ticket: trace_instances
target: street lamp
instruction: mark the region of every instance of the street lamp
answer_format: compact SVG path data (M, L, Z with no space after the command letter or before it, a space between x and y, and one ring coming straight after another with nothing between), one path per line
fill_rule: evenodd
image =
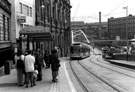
M45 26L45 13L44 9L45 11L45 6L43 2L42 3L41 7L42 9L42 17L44 21L44 28Z
M41 7L44 8L46 7L44 5L43 2Z
M128 52L129 48L128 43L128 35L127 26L127 22L128 10L128 6L122 8L125 9L126 9L126 17L125 21L126 25L125 23L126 28L124 29L126 29L126 33L127 45L127 62L128 60Z
M46 22L45 17L45 6L43 2L42 3L41 7L42 9L42 14L43 22L44 30L45 32L45 27L46 23L45 20ZM44 47L45 47L45 41L42 43L44 43ZM44 48L44 49L45 49L46 48ZM49 49L49 48L48 47L48 49Z

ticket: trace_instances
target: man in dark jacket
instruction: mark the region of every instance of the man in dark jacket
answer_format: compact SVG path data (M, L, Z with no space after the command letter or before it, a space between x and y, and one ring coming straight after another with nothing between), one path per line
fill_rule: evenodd
M39 66L38 67L38 72L39 72L37 77L37 81L41 81L42 79L42 72L43 60L43 56L41 52L37 52L36 55L36 60L35 65Z
M50 68L50 64L49 57L50 55L48 51L45 51L44 55L44 59L46 66L46 68Z
M60 66L60 63L58 62L60 62L58 58L57 51L58 50L52 50L51 54L52 53L50 56L50 61L52 73L52 82L57 82L57 79L56 79L58 75L58 71Z

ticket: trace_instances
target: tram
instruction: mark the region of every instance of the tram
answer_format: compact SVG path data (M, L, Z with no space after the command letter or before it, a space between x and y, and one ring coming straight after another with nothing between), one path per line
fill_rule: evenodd
M70 48L70 59L73 60L78 60L89 57L90 55L90 47L88 47L88 46L81 43L75 43L71 45Z

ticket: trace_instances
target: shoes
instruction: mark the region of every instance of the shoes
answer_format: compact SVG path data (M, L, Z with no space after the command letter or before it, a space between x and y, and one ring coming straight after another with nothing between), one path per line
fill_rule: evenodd
M20 87L24 85L18 85Z
M36 84L33 84L33 86L36 86Z
M43 79L38 79L35 81L41 81Z
M52 80L52 82L58 82L56 80Z
M28 88L28 86L25 86L25 88Z
M57 76L55 80L58 80L58 76Z
M57 79L54 80L53 78L52 82L57 82Z
M58 79L56 79L54 80L58 81Z

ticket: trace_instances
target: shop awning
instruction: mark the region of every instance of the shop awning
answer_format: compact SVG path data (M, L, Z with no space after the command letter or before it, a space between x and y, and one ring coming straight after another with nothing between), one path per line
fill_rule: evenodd
M51 33L48 28L47 30L45 27L41 26L30 26L25 28L24 28L21 30L20 30L19 34L22 35L27 35L28 37L33 39L34 40L40 40L38 41L42 40L40 41L45 40L51 40L49 41L53 40L52 37Z

